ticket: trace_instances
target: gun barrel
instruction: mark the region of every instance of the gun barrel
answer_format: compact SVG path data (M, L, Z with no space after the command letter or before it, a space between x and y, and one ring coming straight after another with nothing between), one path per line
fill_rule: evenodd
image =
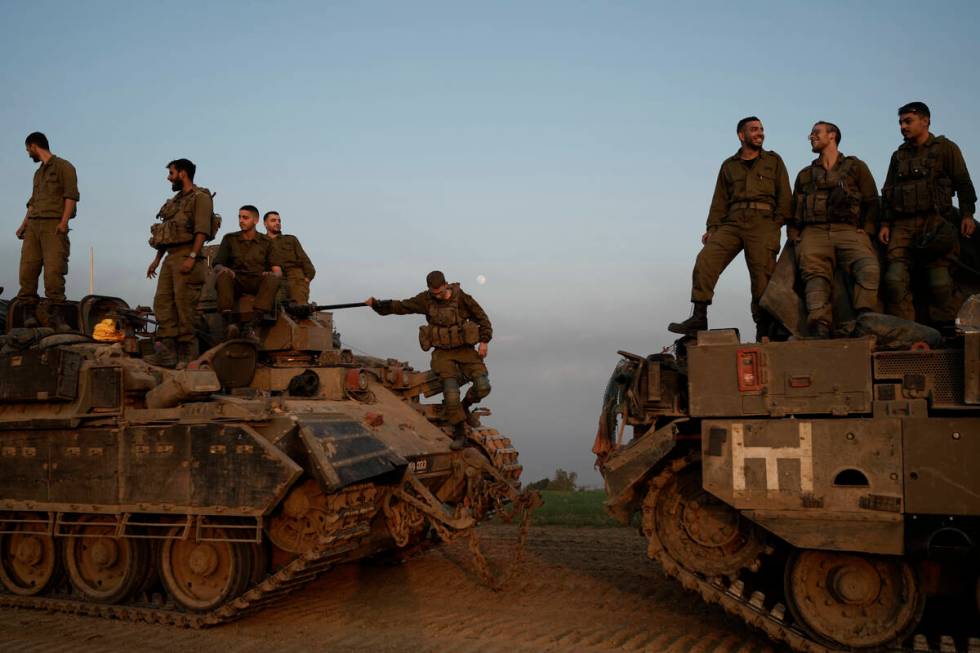
M325 305L317 303L314 303L316 310L333 310L350 308L367 306L366 302L354 302L350 303L342 303Z

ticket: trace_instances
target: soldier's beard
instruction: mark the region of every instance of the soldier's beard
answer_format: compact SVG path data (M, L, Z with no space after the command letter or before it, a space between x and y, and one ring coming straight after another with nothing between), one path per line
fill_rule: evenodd
M172 190L176 192L182 190L182 183L179 181L174 181L172 184Z
M29 155L33 162L38 163L36 162L40 162L40 157L34 154L31 154Z

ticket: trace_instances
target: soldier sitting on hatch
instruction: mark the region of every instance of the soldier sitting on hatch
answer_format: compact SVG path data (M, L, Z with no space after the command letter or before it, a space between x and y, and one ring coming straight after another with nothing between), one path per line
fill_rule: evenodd
M411 298L400 300L380 300L370 297L364 302L380 315L424 314L428 323L420 328L419 340L423 351L434 349L431 358L431 368L442 380L444 416L453 428L454 439L451 448L456 451L466 446L466 422L472 426L478 424L476 417L469 414L469 408L488 395L491 389L487 369L483 361L487 355L489 342L492 337L492 326L485 312L473 298L461 290L459 283L448 284L442 271L432 271L426 277L428 289ZM473 383L460 403L460 377Z
M283 276L286 282L290 301L297 304L309 304L310 284L316 273L315 268L296 236L282 234L282 223L280 214L276 211L269 211L264 215L263 220L267 237L273 240L273 246L283 271Z
M225 325L227 338L238 337L237 326L231 324L231 316L235 306L235 301L244 294L255 294L252 320L246 324L246 337L255 338L254 329L261 320L270 318L282 273L277 254L273 250L273 241L256 230L260 212L254 205L243 205L239 211L239 223L241 230L224 236L212 264L216 275L217 304Z

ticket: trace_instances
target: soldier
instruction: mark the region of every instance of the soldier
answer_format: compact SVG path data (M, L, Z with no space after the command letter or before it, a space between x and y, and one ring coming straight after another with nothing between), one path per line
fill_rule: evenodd
M244 205L239 210L239 223L241 231L224 235L213 263L216 277L217 302L229 337L237 337L237 327L231 324L231 315L237 299L244 293L255 295L252 320L246 327L246 337L255 338L254 327L272 313L282 273L277 255L273 248L273 241L256 230L260 212L254 205Z
M879 234L880 241L887 246L887 266L884 277L884 285L887 313L914 321L915 315L911 286L911 269L914 262L926 268L931 320L940 325L950 324L955 318L957 310L949 268L958 251L957 233L969 239L977 228L973 217L977 196L963 157L957 145L943 136L935 136L930 132L931 116L929 108L923 102L911 102L898 109L900 130L905 141L892 155L882 193L884 214ZM928 239L947 243L946 251L914 261L913 248ZM959 200L959 211L951 205L954 192Z
M453 428L452 450L460 450L466 443L466 423L477 424L475 417L470 417L469 408L489 394L491 389L487 369L483 361L487 355L489 342L492 337L492 326L485 312L471 296L462 291L458 283L448 284L442 271L432 271L425 277L428 289L411 298L400 300L376 300L373 296L364 301L379 315L424 314L428 323L420 328L419 340L424 352L434 348L431 358L431 369L442 379L444 416ZM460 377L465 381L473 382L460 404Z
M273 240L277 256L283 270L283 275L287 284L290 301L299 304L309 304L310 282L315 276L315 268L297 238L292 235L283 235L281 229L281 215L276 211L269 211L264 215L263 220L267 237Z
M69 233L69 220L75 217L77 203L80 199L75 168L71 163L51 153L48 140L43 133L33 132L26 137L25 144L28 156L35 162L42 163L34 173L32 194L27 203L27 210L22 223L16 231L17 238L23 240L20 265L20 289L17 296L26 299L37 299L38 279L43 266L45 295L48 299L60 302L65 300L65 281L70 250Z
M213 223L213 198L208 190L193 184L197 166L188 159L182 158L167 163L168 174L167 178L176 194L165 202L156 216L162 221L153 225L149 244L156 249L156 255L147 270L146 276L150 279L156 277L158 265L163 261L154 298L154 311L158 324L157 337L158 353L148 358L148 362L165 367L185 365L198 356L197 339L194 326L198 301L207 276L207 266L201 250L206 240L211 240L217 227Z
M693 316L680 323L671 323L667 328L673 333L691 335L708 328L707 309L712 300L715 286L721 274L738 253L744 251L751 282L751 313L756 326L756 340L760 339L768 330L770 321L758 303L771 277L780 243L780 227L790 214L791 194L786 167L778 154L763 149L764 129L759 117L749 116L737 122L737 134L741 144L740 149L721 165L707 219L707 229L701 240L703 246L694 266L691 298L693 305Z
M856 157L839 153L841 133L837 126L823 120L813 125L809 138L813 152L820 156L799 172L794 185L792 218L787 227L788 239L796 244L799 265L805 285L805 297L808 314L808 326L812 337L830 338L832 320L831 288L838 259L854 280L853 305L858 313L874 310L876 306L880 272L877 255L870 240L877 226L878 194L872 174L865 163Z

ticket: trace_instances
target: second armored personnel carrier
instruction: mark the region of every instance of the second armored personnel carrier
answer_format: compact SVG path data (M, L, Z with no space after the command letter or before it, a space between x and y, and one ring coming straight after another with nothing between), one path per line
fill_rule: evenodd
M8 307L0 352L0 604L190 626L205 626L233 619L280 598L335 563L472 534L476 524L492 513L525 514L530 500L519 492L520 465L510 441L490 428L475 428L469 448L451 452L438 405L422 401L440 390L434 376L396 361L354 355L338 346L329 312L279 312L277 322L262 329L260 342L233 339L211 348L183 370L151 366L142 357L151 342L139 332L149 319L115 297L88 296L82 300L40 307L15 300ZM44 324L53 322L65 327L58 333Z
M974 652L980 644L980 548L980 479L975 468L980 458L980 333L975 302L969 300L960 313L957 337L934 349L924 344L888 351L874 337L742 343L736 330L703 331L671 352L641 357L624 351L609 383L595 449L609 496L608 510L625 524L637 517L651 557L685 586L797 651L906 649ZM623 437L626 426L633 427L632 440Z

